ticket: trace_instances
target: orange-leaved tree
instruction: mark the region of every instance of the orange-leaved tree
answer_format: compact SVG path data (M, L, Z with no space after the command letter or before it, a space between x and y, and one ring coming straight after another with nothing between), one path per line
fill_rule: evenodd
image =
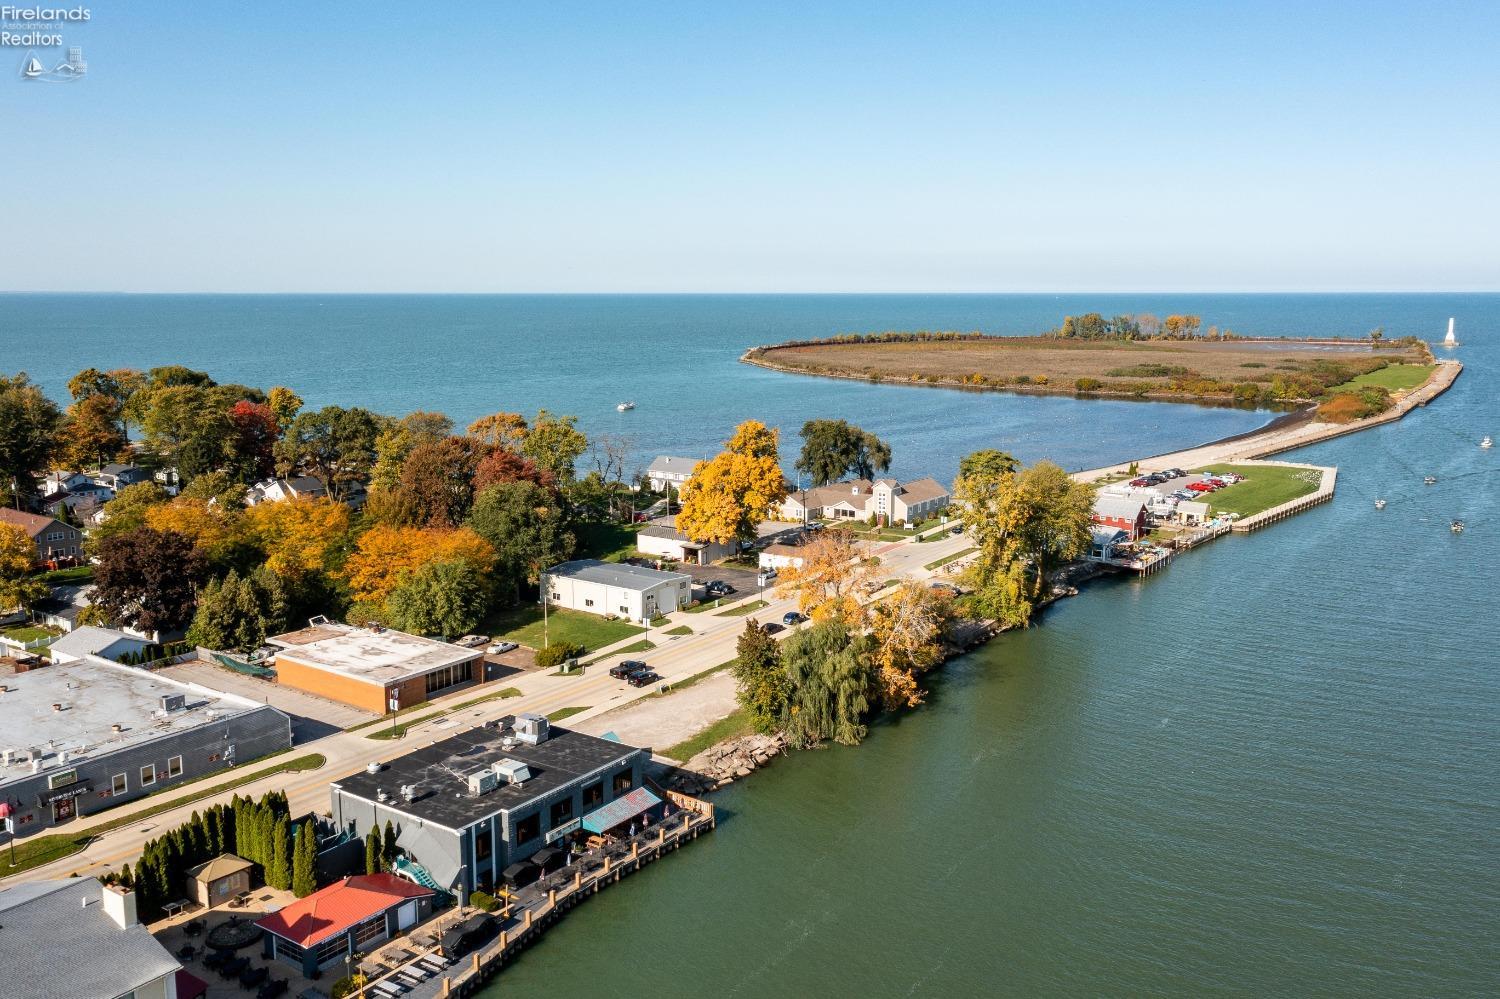
M859 599L876 585L875 565L860 551L852 534L846 530L832 529L821 533L798 550L801 563L782 570L778 582L778 595L795 596L802 612L819 621L838 617L856 629L864 624L865 610Z
M919 686L917 677L941 661L944 625L953 613L951 603L947 597L916 581L907 580L888 598L877 601L870 608L870 631L874 641L872 656L876 674L875 682L883 707L892 710L903 706L912 707L921 703L925 692Z
M757 527L786 496L786 486L777 451L779 433L754 419L739 425L723 451L715 457L696 466L690 479L680 490L681 510L676 520L676 528L696 542L728 544L740 540L753 540L757 535Z
M237 549L248 540L243 516L239 510L226 503L218 503L191 496L178 496L169 502L149 507L145 512L145 524L158 531L174 531L190 538L198 550L212 563L222 563L233 557Z
M495 558L495 550L488 542L467 527L450 530L395 526L379 524L362 534L345 563L344 576L357 603L380 605L408 577L424 566L437 562L459 562L469 565L484 575L491 571Z

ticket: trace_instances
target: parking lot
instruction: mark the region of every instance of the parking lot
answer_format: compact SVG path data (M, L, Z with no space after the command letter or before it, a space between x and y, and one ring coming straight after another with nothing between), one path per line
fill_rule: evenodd
M732 596L736 597L755 592L757 587L757 571L752 569L730 566L711 565L707 566L685 565L679 570L689 573L696 584L704 584L713 580L721 580L735 587L736 592Z

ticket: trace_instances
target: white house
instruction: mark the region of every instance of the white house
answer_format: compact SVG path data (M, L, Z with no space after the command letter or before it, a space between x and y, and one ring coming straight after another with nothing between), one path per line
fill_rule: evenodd
M867 520L873 515L888 524L923 521L947 507L950 498L947 490L932 478L917 479L903 484L892 478L883 478L873 481L864 479L834 483L810 489L790 492L780 508L781 519L793 522L819 518L853 520Z
M734 546L727 544L694 542L675 528L675 517L663 517L653 521L637 533L637 550L643 554L700 565L705 565L734 554Z
M667 456L658 456L647 469L647 477L653 491L662 492L668 484L675 490L679 490L690 479L693 469L702 459Z
M620 617L641 622L686 606L692 600L692 577L687 573L665 572L628 564L618 564L585 559L566 562L544 571L541 582L544 597L551 605L606 616Z
M152 644L143 638L133 636L120 631L94 626L77 627L66 635L53 642L49 648L50 656L54 663L65 663L81 660L91 655L117 662L124 654L139 652Z
M800 568L803 563L802 550L799 546L778 543L768 546L759 553L758 564L761 569L780 569L790 567Z
M326 486L314 476L298 476L289 478L266 479L256 483L248 489L245 498L246 505L251 506L264 502L278 502L302 498L312 499L327 496Z
M1183 501L1177 505L1174 515L1174 520L1178 523L1191 526L1204 523L1211 518L1211 507L1209 503L1204 501Z

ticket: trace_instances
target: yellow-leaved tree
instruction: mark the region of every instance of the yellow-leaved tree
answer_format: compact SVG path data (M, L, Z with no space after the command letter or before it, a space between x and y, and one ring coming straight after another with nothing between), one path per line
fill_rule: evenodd
M891 595L871 605L869 614L871 634L874 640L872 656L876 672L876 685L883 706L890 711L903 706L912 707L922 703L925 692L920 688L917 678L941 661L944 626L952 614L951 600L917 581L907 580Z
M727 544L755 539L758 526L786 496L786 483L778 458L778 432L755 420L740 423L721 454L696 466L690 479L680 490L681 510L676 519L676 528L696 542Z
M840 618L854 630L862 628L865 621L865 609L859 598L871 591L877 583L874 564L861 553L852 534L839 528L823 531L797 551L802 563L782 570L778 578L777 593L781 597L795 596L800 610L815 621Z
M344 574L357 603L379 606L407 577L428 564L440 562L460 562L468 565L486 576L494 566L495 550L488 542L467 527L450 530L395 526L379 524L362 534L345 564Z
M248 540L243 516L239 510L228 505L190 496L178 496L169 502L149 507L145 512L145 525L159 531L174 531L190 538L198 550L213 563L220 563L232 558L238 548Z
M329 564L330 556L345 543L350 525L349 509L341 503L324 498L261 503L247 509L245 518L254 541L266 555L266 565L279 575L294 578L323 569Z

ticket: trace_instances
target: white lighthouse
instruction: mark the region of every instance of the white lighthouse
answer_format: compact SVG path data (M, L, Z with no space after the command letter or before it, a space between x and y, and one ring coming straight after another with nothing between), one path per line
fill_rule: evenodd
M1451 316L1448 323L1447 332L1443 344L1446 347L1451 347L1459 345L1455 334L1455 319Z

